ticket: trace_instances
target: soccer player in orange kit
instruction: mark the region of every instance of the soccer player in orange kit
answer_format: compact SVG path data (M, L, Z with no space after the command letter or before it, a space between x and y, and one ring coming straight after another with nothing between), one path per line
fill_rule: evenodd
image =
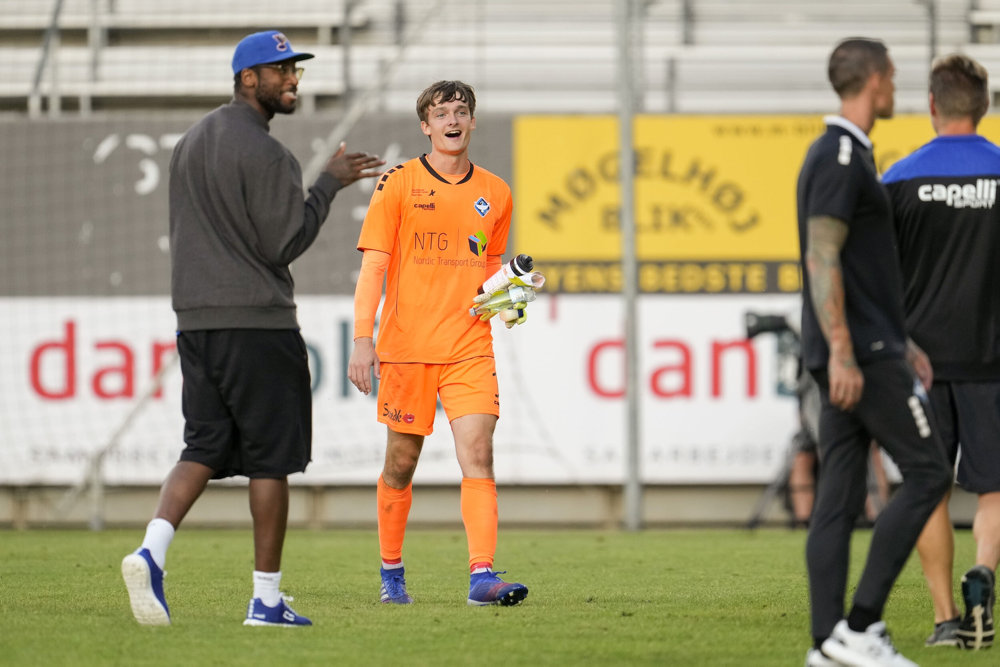
M517 605L529 592L523 584L503 582L493 570L498 524L497 496L493 468L493 435L499 412L499 397L490 323L468 313L479 286L499 269L508 238L512 209L511 189L501 178L471 163L467 152L476 123L474 89L459 81L439 81L422 92L416 104L422 130L431 142L431 152L386 171L375 188L357 246L364 253L355 296L354 348L347 368L350 381L366 395L372 390L372 371L378 379L378 419L388 427L385 463L377 485L378 533L382 563L380 599L382 603L411 604L405 585L402 548L412 497L412 479L425 437L432 432L438 395L450 423L461 472L461 513L468 540L470 576L468 605ZM372 338L384 276L387 284L376 347Z

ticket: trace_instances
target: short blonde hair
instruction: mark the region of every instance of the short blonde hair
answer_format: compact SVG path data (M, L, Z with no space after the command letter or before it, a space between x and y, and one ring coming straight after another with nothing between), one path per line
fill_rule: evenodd
M987 71L981 64L968 56L956 53L939 57L933 62L929 79L929 91L934 97L934 102L939 114L945 118L970 118L976 126L986 113L990 103Z

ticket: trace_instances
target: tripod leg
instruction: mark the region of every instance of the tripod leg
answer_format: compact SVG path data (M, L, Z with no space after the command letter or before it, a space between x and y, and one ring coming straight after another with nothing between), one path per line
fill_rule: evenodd
M752 514L746 526L749 530L755 528L761 523L768 508L781 491L787 487L789 475L794 458L798 452L797 442L794 437L787 451L784 462L777 475L769 484L762 493L755 506Z

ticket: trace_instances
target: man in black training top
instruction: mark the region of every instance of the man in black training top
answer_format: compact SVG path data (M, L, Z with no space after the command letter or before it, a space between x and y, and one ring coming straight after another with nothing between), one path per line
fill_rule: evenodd
M311 386L306 349L298 327L289 265L312 244L327 216L336 191L360 178L372 176L383 161L363 153L346 154L342 144L304 197L300 165L289 150L269 134L269 122L275 113L290 114L295 110L301 70L296 63L314 56L296 51L282 33L274 30L247 35L237 46L233 57L234 99L208 114L185 133L171 156L169 192L172 301L178 324L177 342L183 379L182 401L185 447L162 487L159 502L140 548L122 560L122 570L135 620L144 625L168 625L170 617L163 590L163 566L173 534L210 479L241 475L248 477L254 540L253 593L243 625L300 626L312 623L289 608L279 588L289 500L287 475L304 471L311 458Z
M929 399L949 460L954 463L961 445L957 483L979 498L972 530L976 541L976 564L963 575L962 591L967 613L960 619L952 587L954 543L946 496L929 519L917 545L934 606L935 629L925 643L930 646L960 646L972 650L993 645L994 572L1000 559L1000 356L1000 211L997 205L997 185L1000 180L1000 148L975 131L989 106L988 76L984 67L966 55L954 54L936 60L931 67L929 98L931 122L938 136L890 168L883 179L892 199L904 284L906 323L912 338L928 353L936 371Z
M840 100L840 115L826 118L827 131L810 146L799 176L797 191L801 259L804 271L802 326L803 362L821 386L819 449L821 472L806 549L814 646L807 652L806 665L915 665L896 651L881 619L889 593L925 522L950 485L951 473L926 408L922 384L929 387L932 375L928 358L905 336L901 279L888 194L878 178L868 134L877 118L891 118L894 104L894 67L882 41L850 38L837 45L829 60L828 77ZM865 502L868 451L873 437L887 450L901 471L903 482L875 524L868 556L848 615L844 616L851 533Z

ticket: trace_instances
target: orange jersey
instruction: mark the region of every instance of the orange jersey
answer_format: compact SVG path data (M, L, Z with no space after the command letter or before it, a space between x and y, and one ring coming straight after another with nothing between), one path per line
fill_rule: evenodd
M510 186L489 171L473 165L465 176L453 184L437 173L423 157L410 160L385 172L376 186L361 231L357 249L382 251L390 254L385 294L376 347L380 359L388 362L451 363L478 356L493 356L491 325L468 313L478 289L488 276L487 255L500 257L506 249L512 211Z

